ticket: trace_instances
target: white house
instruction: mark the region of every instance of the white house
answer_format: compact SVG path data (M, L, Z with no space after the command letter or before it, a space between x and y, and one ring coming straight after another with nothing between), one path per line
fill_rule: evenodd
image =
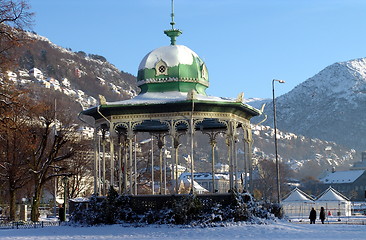
M22 78L24 78L29 79L30 77L29 73L28 72L23 70L19 70L18 73L18 75Z
M189 178L182 178L180 182L179 189L180 192L185 190L190 189L191 185L191 179ZM199 184L195 181L193 181L193 186L195 193L202 194L210 192L208 190L204 188Z
M230 187L229 173L215 173L214 177L215 179L215 190L219 193L227 193ZM208 172L195 172L194 175L194 181L201 186L206 189L210 192L213 192L212 177L212 173ZM179 179L185 181L185 179L191 179L191 173L187 172L183 172L179 177ZM238 185L242 184L240 183L241 179L239 178L238 177L237 181ZM234 183L235 181L235 174L234 176Z
M78 131L83 138L86 139L92 139L94 135L94 128L87 126L81 126L78 130Z
M62 85L68 88L72 85L71 84L70 82L67 78L63 78L62 83Z
M17 80L17 74L11 71L7 71L7 75L9 80L16 82Z
M40 81L44 79L44 76L42 71L36 68L31 68L33 69L29 70L29 74L30 76L35 78L36 80Z
M225 172L229 172L229 165L227 164L218 163L216 164L215 165L215 172L219 172L223 173Z
M59 86L60 85L59 81L53 78L54 77L50 77L46 79L48 80L47 81L51 83L51 84L55 86Z

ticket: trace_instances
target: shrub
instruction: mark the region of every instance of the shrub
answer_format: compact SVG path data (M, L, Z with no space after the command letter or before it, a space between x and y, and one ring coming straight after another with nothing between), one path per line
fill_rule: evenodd
M258 219L268 219L273 217L270 211L277 208L273 205L259 205L255 202L250 194L246 193L242 194L235 191L231 191L231 198L228 205L224 206L220 203L209 200L211 199L202 200L194 194L184 195L176 197L172 196L173 200L171 206L165 206L159 209L150 209L140 215L135 212L131 206L131 197L122 195L120 197L117 192L111 187L107 197L100 197L92 196L87 209L83 208L76 209L73 213L71 218L71 222L78 223L85 225L111 224L120 223L157 224L202 225L210 225L219 223L244 221L259 222Z

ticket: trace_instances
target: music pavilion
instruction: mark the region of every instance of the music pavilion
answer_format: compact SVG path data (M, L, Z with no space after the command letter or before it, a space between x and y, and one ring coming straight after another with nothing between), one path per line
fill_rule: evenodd
M239 94L237 99L231 100L224 98L209 96L205 92L209 85L209 75L206 65L198 55L186 46L176 44L176 38L181 34L180 30L174 28L174 14L172 14L172 28L163 32L171 39L171 44L156 49L147 54L142 60L138 68L137 85L141 90L139 94L132 99L114 102L106 102L102 97L99 105L83 111L80 114L94 117L95 133L94 192L99 195L105 195L111 185L121 194L134 195L142 194L138 186L144 185L144 194L179 194L180 186L178 168L180 161L180 149L184 146L189 156L190 161L187 168L190 193L199 193L195 183L195 137L198 131L207 135L207 143L208 152L212 151L211 167L205 172L209 172L210 192L217 192L217 184L218 178L215 174L215 149L218 137L225 138L227 148L228 180L228 190L251 190L251 181L250 177L240 181L239 171L243 176L252 176L251 146L252 140L250 121L251 117L260 115L261 111L243 103L243 94ZM149 135L159 153L154 159L154 153L146 156L145 161L149 163L151 174L142 178L136 156L137 144L141 143L141 136ZM168 191L166 174L168 163L173 174L169 184L173 188ZM172 152L169 164L163 156L166 148L170 148ZM237 154L238 144L243 144L244 153L239 160ZM238 161L245 167L238 168Z

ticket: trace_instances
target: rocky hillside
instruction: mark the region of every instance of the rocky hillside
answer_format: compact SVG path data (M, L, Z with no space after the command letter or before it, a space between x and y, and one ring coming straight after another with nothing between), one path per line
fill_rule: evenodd
M359 161L360 157L358 153L354 150L341 146L334 142L319 140L321 139L313 139L287 132L277 131L278 153L280 161L287 163L291 169L295 171L297 179L302 179L310 176L313 177L317 177L325 171L334 168L338 170L348 170L351 165L356 161ZM275 160L274 141L274 129L268 126L254 126L253 131L254 146L253 153L254 161L260 161L260 159L266 159Z
M83 109L97 104L98 95L100 94L106 97L107 101L113 101L131 98L136 95L137 90L135 77L132 75L119 70L113 65L108 62L103 56L85 53L81 51L72 53L71 49L65 49L54 44L44 37L31 33L27 33L32 40L31 43L17 50L17 54L19 59L19 67L8 73L9 78L18 81L22 84L32 83L36 83L40 86L58 91L68 96L72 99L80 103Z

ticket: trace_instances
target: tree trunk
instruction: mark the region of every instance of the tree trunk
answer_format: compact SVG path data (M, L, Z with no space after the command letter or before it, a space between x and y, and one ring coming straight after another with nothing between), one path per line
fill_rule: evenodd
M39 220L39 216L40 216L39 210L41 197L41 188L40 186L36 186L34 191L34 196L32 201L31 216L31 221L36 222L40 221Z
M15 190L11 190L9 191L10 203L9 201L10 205L10 219L11 221L15 221L16 219L16 192Z

